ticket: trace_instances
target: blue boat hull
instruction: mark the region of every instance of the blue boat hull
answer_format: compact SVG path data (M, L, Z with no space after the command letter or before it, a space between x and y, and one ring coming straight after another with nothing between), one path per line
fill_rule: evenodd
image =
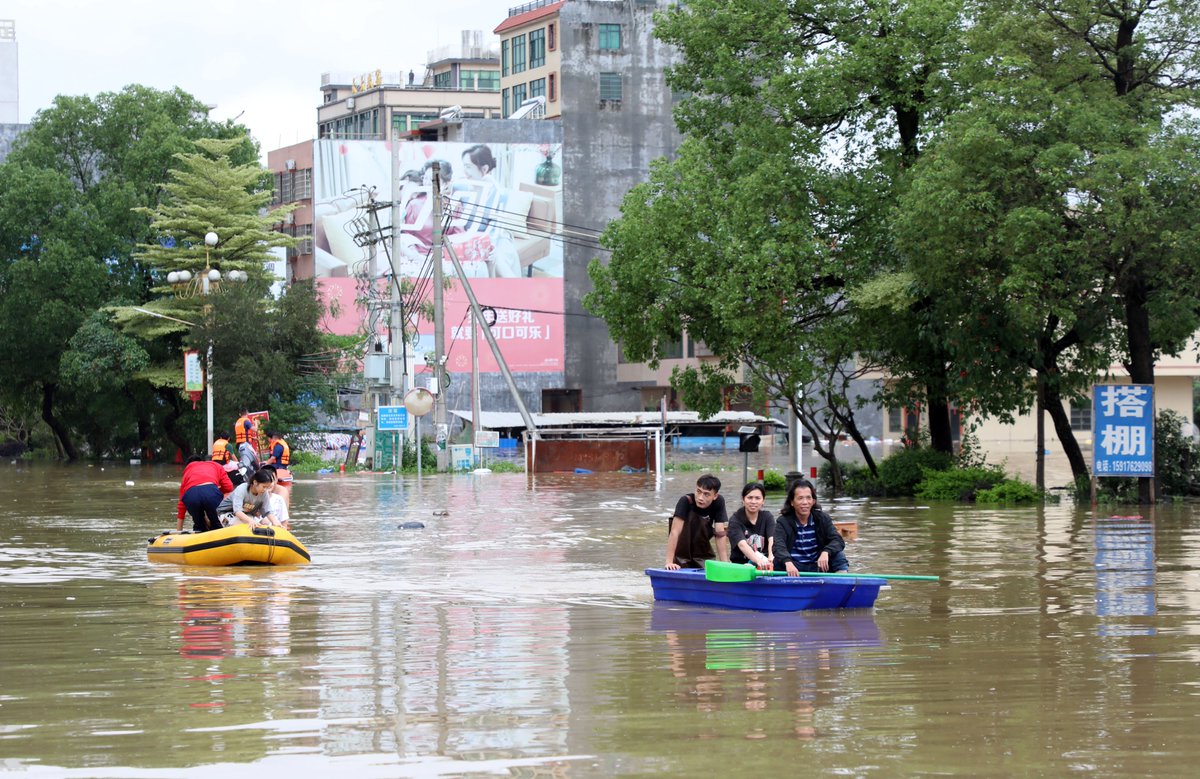
M679 602L736 609L778 612L837 609L860 609L873 607L880 588L886 584L886 580L872 577L836 578L766 576L747 582L716 582L707 580L703 570L687 569L675 571L652 568L644 570L651 580L655 600Z

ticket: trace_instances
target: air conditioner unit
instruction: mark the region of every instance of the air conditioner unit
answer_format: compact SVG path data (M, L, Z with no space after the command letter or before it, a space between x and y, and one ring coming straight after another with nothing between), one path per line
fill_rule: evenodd
M355 97L347 97L346 100L346 108L349 110L353 110L355 106Z
M290 159L285 162L285 168L290 171L294 171L296 168L296 163L294 159Z

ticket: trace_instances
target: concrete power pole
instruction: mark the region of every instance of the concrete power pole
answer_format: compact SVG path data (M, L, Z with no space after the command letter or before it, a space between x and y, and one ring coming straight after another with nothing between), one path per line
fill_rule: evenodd
M399 144L393 137L391 148L391 179L392 195L391 199L390 270L391 278L389 323L390 335L390 382L391 394L390 405L400 405L403 401L403 395L406 390L407 372L402 301L398 270L399 254L399 226L401 222L400 185L400 165Z
M444 323L443 279L443 241L440 163L435 161L432 167L432 178L433 218L432 269L435 337L434 341L435 361L433 371L436 381L436 399L434 408L435 438L437 445L437 470L446 470L448 458L448 434L446 396L447 386L445 364L446 357Z

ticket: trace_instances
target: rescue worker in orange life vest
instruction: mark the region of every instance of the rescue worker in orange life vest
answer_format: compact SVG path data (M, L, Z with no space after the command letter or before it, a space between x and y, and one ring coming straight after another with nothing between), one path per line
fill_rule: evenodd
M286 507L290 509L290 500L293 478L289 469L290 459L290 448L287 443L278 432L270 431L269 436L268 460L265 465L274 467L277 480L272 491L283 498Z
M228 437L225 433L216 434L211 454L211 460L223 464L232 461L236 459L233 453L229 448L229 442Z
M220 433L215 438L211 455L211 460L220 464L235 487L245 481L238 468L237 458L230 445L228 434Z
M235 443L241 444L251 439L254 422L250 419L248 411L243 411L242 414L235 423Z
M290 462L290 448L286 442L278 432L269 432L269 456L265 464L278 466L276 468L287 468Z

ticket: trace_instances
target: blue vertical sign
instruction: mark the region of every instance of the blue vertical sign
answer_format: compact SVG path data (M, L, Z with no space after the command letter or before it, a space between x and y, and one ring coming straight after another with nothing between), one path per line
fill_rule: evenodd
M1154 473L1154 402L1152 385L1096 385L1093 390L1093 473L1098 477L1152 477Z

